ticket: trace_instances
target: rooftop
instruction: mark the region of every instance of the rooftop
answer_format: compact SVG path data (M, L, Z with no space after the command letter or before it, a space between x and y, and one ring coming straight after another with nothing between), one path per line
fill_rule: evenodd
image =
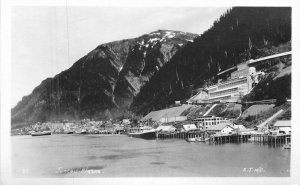
M220 72L217 74L218 76L227 72L237 69L237 66L236 66L229 68Z
M212 130L221 130L227 126L232 127L226 123L222 123L217 125L212 125L206 129L209 131Z
M291 120L278 120L274 125L274 127L291 127Z
M181 105L181 106L169 108L151 112L141 119L141 121L145 121L151 119L154 121L160 121L161 118L168 118L177 117L181 117L181 114L186 110L192 107L195 107L192 105Z
M288 51L290 52L285 52L273 55L267 56L268 57L263 57L258 59L252 60L250 60L249 64L251 64L262 61L271 59L280 57L290 55L292 54L292 51Z

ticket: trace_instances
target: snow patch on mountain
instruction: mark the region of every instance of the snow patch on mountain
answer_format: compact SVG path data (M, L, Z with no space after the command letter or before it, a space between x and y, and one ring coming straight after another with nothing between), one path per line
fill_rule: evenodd
M174 38L176 34L173 32L167 31L164 37L165 38Z
M122 65L119 69L119 73L123 68L123 67Z
M161 39L158 38L151 38L151 40L150 38L148 42L152 43Z
M152 32L154 33L150 33L149 35L160 35L162 33L156 32Z

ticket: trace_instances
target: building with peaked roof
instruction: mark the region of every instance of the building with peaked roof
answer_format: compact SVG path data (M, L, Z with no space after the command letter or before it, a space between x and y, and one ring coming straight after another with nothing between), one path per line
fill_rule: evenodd
M193 96L189 99L187 101L188 104L197 103L204 103L203 99L204 100L208 98L208 96L207 92L202 89L200 89L199 92L198 92Z
M275 130L279 130L279 133L290 134L291 134L291 120L278 120L273 126L273 127Z
M184 130L187 131L193 130L197 130L197 128L195 124L184 124L183 127Z
M223 124L213 125L209 126L206 130L208 133L213 134L217 133L226 134L231 134L234 129L231 125L225 123L221 123Z
M180 105L182 106L173 107L156 111L153 111L149 113L141 119L141 121L145 121L150 120L157 122L161 122L163 123L170 122L174 122L183 121L187 119L186 116L181 116L182 113L187 110L195 106L191 105Z

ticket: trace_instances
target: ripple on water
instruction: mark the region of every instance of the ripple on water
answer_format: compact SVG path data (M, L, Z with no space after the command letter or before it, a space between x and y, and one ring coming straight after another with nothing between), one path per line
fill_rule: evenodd
M162 165L166 163L162 162L152 162L149 164L154 165Z
M123 155L113 154L112 155L108 155L100 156L98 158L106 160L114 160L127 159L136 157L136 156L135 154L131 155L125 155L121 154Z
M104 166L90 166L86 167L77 167L65 169L60 168L56 173L60 174L64 174L65 176L65 174L78 173L83 173L89 171L97 171L102 170L106 167Z
M128 155L114 154L110 154L112 155L97 156L88 156L87 158L90 160L102 159L105 160L114 160L127 159L135 157L134 155Z
M140 151L142 152L134 152L127 150L119 150L119 154L114 154L99 156L88 156L87 158L90 160L100 159L107 160L115 160L126 159L135 158L140 156L149 155L155 154L155 155L163 153L162 151L147 152L147 153Z

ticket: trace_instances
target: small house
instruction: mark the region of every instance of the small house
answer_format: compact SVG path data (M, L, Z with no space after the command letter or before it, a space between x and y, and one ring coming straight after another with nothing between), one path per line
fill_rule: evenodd
M197 128L195 124L184 124L183 127L185 131L196 130L197 130Z
M124 134L125 133L125 129L124 126L118 125L117 127L116 125L114 132L117 134Z
M232 126L225 123L220 123L222 124L215 125L211 125L211 126L207 128L207 132L211 133L211 134L215 133L230 134L231 134L234 129Z
M273 126L274 129L279 131L279 133L287 134L291 134L291 120L278 120Z

